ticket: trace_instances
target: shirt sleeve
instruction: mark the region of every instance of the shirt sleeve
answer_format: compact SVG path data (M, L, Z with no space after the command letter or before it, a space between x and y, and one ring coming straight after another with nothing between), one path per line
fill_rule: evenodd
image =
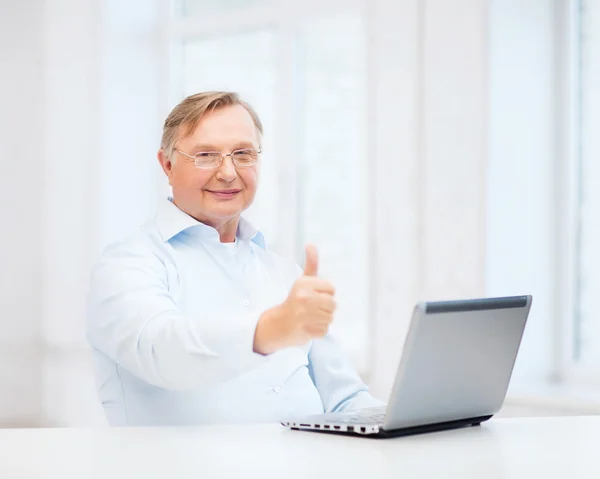
M352 410L386 405L385 403L375 398L369 394L368 389L356 372L339 344L328 333L324 338L313 340L309 355L309 371L312 379L319 392L325 412L340 412L346 410Z
M102 352L133 374L153 385L172 390L187 390L230 379L262 364L267 358L253 352L254 335L260 312L251 313L229 321L204 321L201 334L199 325L203 317L186 317L178 307L169 291L166 266L152 251L118 246L106 251L93 271L89 296L86 335L92 347ZM208 330L206 324L214 325Z

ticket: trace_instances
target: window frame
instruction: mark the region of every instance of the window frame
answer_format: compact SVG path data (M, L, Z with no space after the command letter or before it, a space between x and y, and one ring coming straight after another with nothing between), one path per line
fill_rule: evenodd
M577 329L582 320L580 308L581 221L582 163L581 136L583 128L581 114L581 24L582 0L563 0L564 23L559 40L563 41L562 55L559 65L562 69L564 105L563 114L562 149L565 155L566 174L562 179L565 191L563 198L564 221L568 232L563 262L568 263L564 270L566 274L562 281L566 293L563 308L566 312L563 329L565 335L563 339L563 348L566 354L562 363L562 378L569 384L582 387L600 388L600 367L596 368L580 364L577 359L579 349ZM561 277L556 279L561 283Z

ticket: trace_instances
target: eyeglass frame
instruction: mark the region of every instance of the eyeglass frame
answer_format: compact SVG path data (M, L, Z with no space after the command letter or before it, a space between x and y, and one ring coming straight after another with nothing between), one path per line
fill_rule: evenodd
M239 165L234 158L234 154L237 152L247 150L253 150L253 148L242 148L232 151L231 153L225 154L215 151L211 151L199 152L202 153L210 153L219 154L221 158L218 165L209 167L201 167L196 163L197 157L184 152L176 148L172 150L181 154L194 162L195 168L205 170L210 170L219 168L223 163L225 157L231 157L233 165L240 168L244 168L256 165L258 162L258 157L262 152L262 148L260 145L256 151L257 156L255 160L252 164L246 165Z

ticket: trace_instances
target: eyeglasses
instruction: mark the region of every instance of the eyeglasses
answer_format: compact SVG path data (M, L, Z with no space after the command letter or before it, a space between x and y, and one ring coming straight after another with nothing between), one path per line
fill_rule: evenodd
M208 152L199 152L193 155L190 155L178 149L173 150L177 152L191 160L193 160L196 168L203 169L214 169L220 167L225 157L230 157L236 167L247 167L255 165L258 161L258 155L262 152L260 148L258 150L250 148L236 150L228 154L223 154L219 152L210 151Z

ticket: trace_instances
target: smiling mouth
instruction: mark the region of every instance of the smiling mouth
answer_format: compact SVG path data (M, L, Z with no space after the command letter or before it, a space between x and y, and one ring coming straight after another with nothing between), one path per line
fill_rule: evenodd
M228 190L205 190L210 193L214 196L218 198L225 198L223 199L231 198L235 197L241 190L237 189L232 189Z

